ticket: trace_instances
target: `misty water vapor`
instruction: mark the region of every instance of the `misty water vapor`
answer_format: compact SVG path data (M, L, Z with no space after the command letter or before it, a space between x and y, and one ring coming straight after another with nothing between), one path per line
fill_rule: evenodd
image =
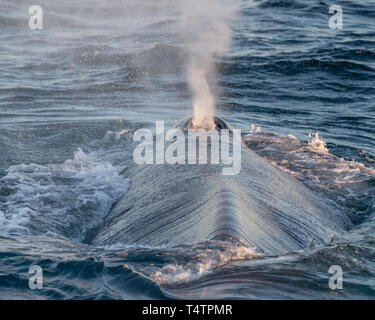
M194 112L194 126L210 129L215 127L213 118L215 106L215 99L211 85L215 83L215 68L214 59L223 56L229 51L231 42L231 33L230 26L236 16L238 8L238 1L228 0L182 0L178 2L179 4L181 35L182 39L186 48L190 53L186 62L187 78L192 95Z

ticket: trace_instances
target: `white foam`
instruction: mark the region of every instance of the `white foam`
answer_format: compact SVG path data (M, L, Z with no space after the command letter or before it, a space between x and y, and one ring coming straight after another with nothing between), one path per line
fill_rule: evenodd
M190 262L183 264L168 264L151 273L150 277L161 284L172 284L189 282L200 278L212 272L216 268L233 261L244 260L248 260L261 257L262 255L256 252L254 248L249 248L245 246L239 246L232 243L226 243L218 241L218 248L214 249L202 249L192 248L190 255L193 256L185 260Z
M375 175L375 170L360 163L343 159L329 153L326 142L320 137L318 132L314 134L310 134L308 143L299 142L294 136L277 135L267 132L260 134L251 133L245 136L244 141L250 148L263 158L301 181L312 189L323 194L323 198L327 198L333 202L341 210L345 210L353 216L358 216L370 213L374 210L375 194L375 189L371 180Z
M7 218L4 213L0 211L0 231L3 232L15 234L28 234L30 233L27 227L24 226L30 221L30 217L27 213L28 208L23 208L17 213L11 215Z
M261 133L262 129L261 127L257 127L253 124L251 124L250 133Z
M319 136L319 132L314 133L316 134L309 133L309 138L312 139L308 141L308 145L315 149L320 151L323 152L328 152L327 145L323 138Z
M87 232L102 222L114 202L128 190L128 180L120 175L122 168L113 167L109 162L101 161L97 153L86 153L79 149L72 158L61 164L50 164L46 165L32 164L23 164L12 166L7 170L6 175L0 181L4 185L11 189L10 195L4 197L3 211L0 215L0 232L5 233L43 233L56 234L81 240Z

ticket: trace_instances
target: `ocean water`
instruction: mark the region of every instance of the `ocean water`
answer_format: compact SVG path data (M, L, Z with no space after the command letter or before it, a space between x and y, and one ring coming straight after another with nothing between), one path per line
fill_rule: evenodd
M334 236L323 246L312 239L308 246L280 255L268 255L257 248L242 243L219 239L183 245L151 245L117 242L97 244L94 239L107 220L114 205L135 187L141 195L145 190L135 184L128 170L134 166L131 156L133 148L132 133L139 128L153 128L156 120L163 120L169 128L192 114L191 96L185 73L185 61L190 52L180 37L179 20L172 2L151 0L133 1L38 1L44 11L43 30L30 30L28 8L33 4L26 1L0 0L0 299L199 299L203 298L260 299L375 299L375 220L374 211L375 189L375 2L371 0L336 2L343 7L343 30L330 30L328 23L330 2L314 0L243 0L238 2L238 14L231 24L232 38L230 50L221 57L212 57L216 67L215 102L217 115L236 128L242 129L243 142L264 161L303 186L330 208L349 217L352 223L350 229ZM43 290L29 289L29 268L32 264L43 267ZM343 290L330 290L328 270L334 264L343 268ZM171 192L162 197L175 201Z

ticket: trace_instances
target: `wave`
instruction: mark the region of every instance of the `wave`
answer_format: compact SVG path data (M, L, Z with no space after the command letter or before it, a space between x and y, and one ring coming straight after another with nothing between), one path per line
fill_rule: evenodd
M270 132L252 132L243 138L246 145L263 158L285 171L305 184L311 189L329 199L335 206L349 214L356 223L360 223L374 212L375 206L375 169L371 168L374 160L368 156L363 157L364 163L346 160L330 153L326 143L319 135L319 133L311 134L308 143L301 142L292 135L276 135Z
M183 260L188 261L187 263L179 262L170 263L158 268L156 267L150 268L146 272L150 272L151 269L150 277L160 284L165 284L172 285L194 281L213 272L216 268L221 267L231 262L249 260L262 257L262 254L256 252L256 250L242 245L234 244L231 242L215 241L211 241L207 243L197 244L187 247L183 247ZM181 250L181 248L177 249L170 249L168 254L174 253L177 261L179 260L177 250Z
M190 282L201 278L213 272L218 268L235 261L249 261L254 259L258 259L264 256L255 249L245 246L242 242L213 240L188 245L164 246L131 245L120 243L104 246L98 246L106 251L125 256L130 261L126 266L138 271L157 282L160 285L176 285ZM131 263L134 259L136 260L142 256L141 265L137 267L137 263Z
M233 75L237 76L243 74L247 74L250 72L263 72L287 75L291 76L294 75L308 74L318 72L329 75L333 75L341 78L345 78L349 77L360 80L367 80L369 76L374 70L369 61L374 62L374 57L370 54L367 55L358 53L354 53L349 49L347 53L345 50L337 50L341 52L326 58L321 55L305 56L301 54L292 55L288 57L275 57L271 60L270 57L264 58L253 57L249 60L248 56L243 59L237 58L238 61L228 62L220 65L220 71L225 75Z
M37 235L46 233L57 237L61 236L84 242L89 235L102 221L117 198L127 192L129 181L120 175L122 168L113 167L110 163L100 161L96 152L86 153L79 149L71 160L67 160L61 164L50 164L46 165L34 164L26 164L14 165L7 169L4 176L0 180L2 186L0 190L1 205L0 210L0 232L11 234L32 234Z

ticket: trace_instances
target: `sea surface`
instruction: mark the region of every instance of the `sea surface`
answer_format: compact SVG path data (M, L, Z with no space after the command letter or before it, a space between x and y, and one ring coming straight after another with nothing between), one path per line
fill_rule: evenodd
M343 10L343 29L332 30L329 26L331 0L238 0L238 13L231 23L232 39L229 51L219 57L210 57L216 65L215 95L216 115L242 131L243 139L247 146L262 158L302 183L326 203L353 218L353 227L324 245L311 244L306 248L280 256L265 256L255 248L219 240L205 241L190 245L152 247L115 243L97 247L90 242L115 203L134 186L125 169L131 165L132 133L139 128L154 128L156 120L164 120L167 127L173 127L178 121L192 115L191 95L186 76L186 56L192 54L181 38L178 15L172 1L162 0L37 1L44 11L43 30L31 30L28 25L30 1L0 0L0 299L371 299L375 296L375 0L335 1ZM43 290L29 289L29 267L37 264L43 268ZM331 290L328 284L331 265L340 265L343 271L343 290Z

